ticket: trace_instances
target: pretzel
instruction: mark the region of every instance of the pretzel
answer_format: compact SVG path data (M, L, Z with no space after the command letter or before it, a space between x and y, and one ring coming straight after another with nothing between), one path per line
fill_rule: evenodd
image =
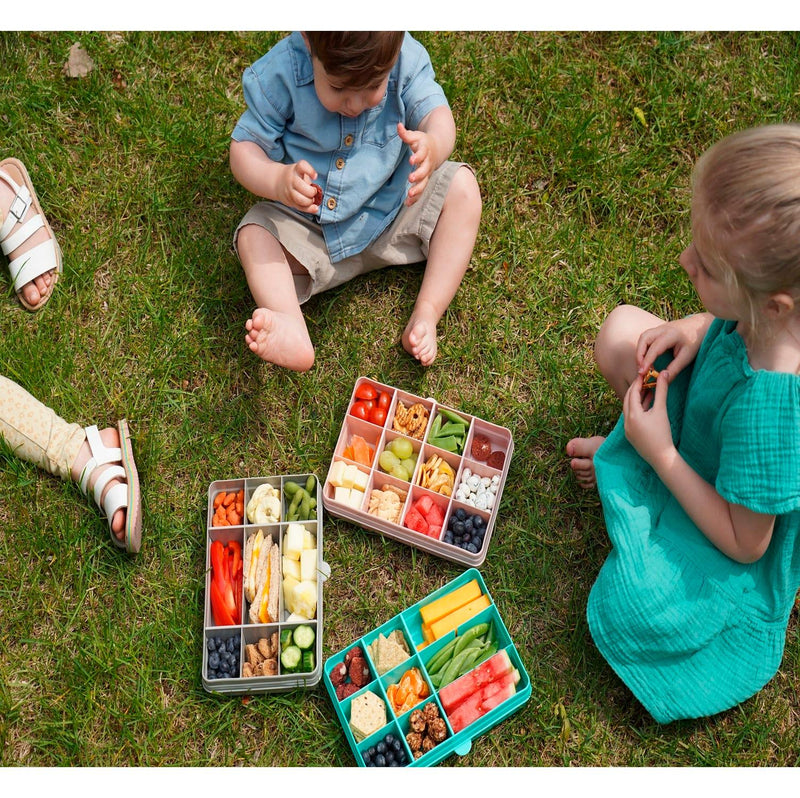
M422 404L418 402L406 408L402 402L398 402L393 422L393 429L403 434L416 439L421 439L424 435L425 430L429 416L428 411Z

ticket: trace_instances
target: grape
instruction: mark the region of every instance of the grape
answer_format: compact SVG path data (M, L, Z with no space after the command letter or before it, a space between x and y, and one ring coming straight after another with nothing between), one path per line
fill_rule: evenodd
M392 469L390 473L395 477L400 480L407 481L410 479L410 475L408 471L400 462Z
M411 442L405 438L397 438L390 442L389 446L399 460L404 460L411 457L413 453L413 447Z
M380 454L379 463L380 467L387 473L393 473L394 469L399 466L400 461L394 453L388 449L386 449Z
M412 458L406 458L401 461L401 466L407 470L410 476L414 470L416 465L416 461Z

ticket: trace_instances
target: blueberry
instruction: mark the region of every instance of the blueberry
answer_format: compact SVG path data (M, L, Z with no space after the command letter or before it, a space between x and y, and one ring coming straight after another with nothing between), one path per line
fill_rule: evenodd
M469 552L473 553L477 553L478 551L477 547L472 543L470 543L465 546L465 549Z
M461 521L464 521L466 517L466 513L464 509L462 508L458 508L455 513L456 517Z
M448 530L445 534L443 539L445 543L452 544L454 541L454 537L451 531Z
M369 766L371 763L372 758L368 751L364 751L362 755L365 765Z
M376 748L375 746L371 746L366 753L371 757L369 758L374 758L374 757L376 753Z
M455 535L462 535L465 529L465 525L461 520L454 522L453 527L453 531Z
M227 644L227 650L231 653L233 653L236 647L236 640L232 637L228 639Z
M220 658L218 653L215 651L208 656L208 662L209 668L216 670L220 663Z
M385 759L388 765L392 766L395 762L395 756L393 751L387 751L385 755Z
M387 750L387 748L386 743L382 740L377 744L376 749L379 755L380 754L385 754Z
M394 738L392 743L392 747L393 747L396 753L401 754L403 751L403 745L401 739Z
M472 517L470 517L465 521L463 526L465 531L469 531L471 533L474 527L474 523Z
M475 516L473 520L473 526L476 528L482 528L485 526L485 522L482 516Z
M216 643L213 637L209 637L207 641L207 648L209 652L211 652L215 651L216 647Z
M378 753L374 760L375 766L380 767L386 767L386 760L383 754Z
M392 733L388 733L384 739L384 743L385 742L387 746L394 746L395 741L396 739Z

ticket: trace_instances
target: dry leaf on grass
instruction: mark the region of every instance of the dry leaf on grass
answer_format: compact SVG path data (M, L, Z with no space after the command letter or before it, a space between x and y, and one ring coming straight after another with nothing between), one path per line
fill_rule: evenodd
M69 57L63 68L63 72L67 77L76 78L84 77L92 71L94 67L94 63L86 51L78 41L70 47Z

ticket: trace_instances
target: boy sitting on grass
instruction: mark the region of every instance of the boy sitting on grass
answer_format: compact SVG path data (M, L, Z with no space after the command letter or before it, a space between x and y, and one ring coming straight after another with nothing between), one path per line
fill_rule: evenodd
M470 166L448 160L455 143L455 122L425 49L406 32L293 32L244 72L243 85L247 107L232 133L230 159L233 176L249 191L270 201L258 203L244 216L235 233L234 244L257 307L246 325L245 341L262 359L300 372L310 369L314 361L314 351L300 306L310 297L377 268L428 260L421 287L401 341L405 350L427 367L437 355L437 324L452 300L467 269L477 234L481 210L480 191Z

